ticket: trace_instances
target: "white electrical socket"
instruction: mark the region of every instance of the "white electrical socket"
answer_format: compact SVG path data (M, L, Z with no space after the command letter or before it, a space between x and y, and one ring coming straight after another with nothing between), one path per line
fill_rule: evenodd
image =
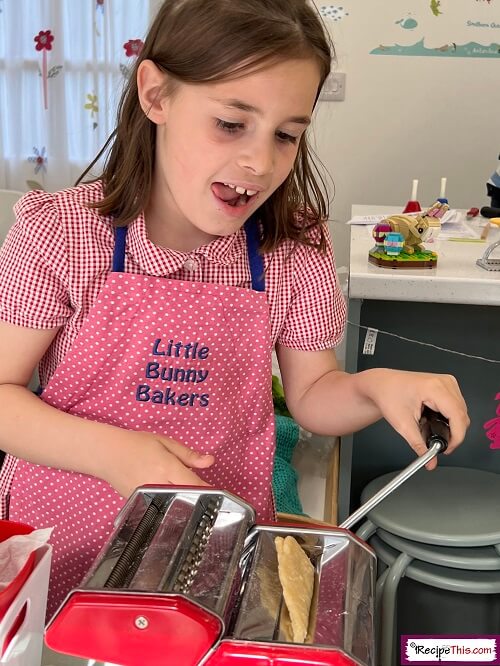
M330 73L325 82L321 91L319 98L320 101L344 101L345 97L345 90L346 74L342 72L335 72Z

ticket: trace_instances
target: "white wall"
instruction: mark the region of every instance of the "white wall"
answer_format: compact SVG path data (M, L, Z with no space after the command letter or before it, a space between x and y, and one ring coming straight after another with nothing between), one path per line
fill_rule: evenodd
M422 205L431 203L438 196L441 176L448 178L447 195L452 206L465 208L489 204L484 184L496 166L500 147L500 58L430 57L370 55L370 51L382 43L412 44L425 35L425 45L437 48L446 44L477 41L483 44L500 41L500 0L441 0L442 15L435 17L429 10L430 0L384 0L383 4L362 0L345 0L341 4L349 15L335 22L325 17L336 47L339 71L346 72L346 98L344 102L320 102L315 123L315 142L317 152L333 178L336 192L332 212L334 238L338 265L347 263L347 230L344 223L350 216L350 208L353 203L395 204L405 203L410 196L412 178L419 178L419 199ZM418 27L411 32L395 23L410 13L418 21ZM481 28L467 25L468 21L489 26Z

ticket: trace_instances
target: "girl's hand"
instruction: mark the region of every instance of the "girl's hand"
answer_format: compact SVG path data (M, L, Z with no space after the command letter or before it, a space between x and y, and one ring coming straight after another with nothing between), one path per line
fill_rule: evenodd
M138 486L149 484L159 484L209 486L190 468L203 469L210 467L214 461L214 457L196 452L176 441L165 436L145 432L123 431L123 437L119 447L114 450L119 452L113 465L107 464L107 469L102 476L122 497L129 497Z
M408 443L420 457L427 449L419 428L419 422L424 404L443 415L449 420L451 436L446 454L451 453L463 441L467 429L470 423L465 402L455 378L450 375L401 371L385 369L374 369L364 373L363 389L365 394L377 407L385 419ZM425 466L429 469L434 469L437 464L436 457Z

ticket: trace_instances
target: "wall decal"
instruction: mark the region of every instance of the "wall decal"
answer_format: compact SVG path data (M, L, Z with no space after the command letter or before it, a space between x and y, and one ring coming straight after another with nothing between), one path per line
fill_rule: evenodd
M401 0L385 0L384 14L377 14L375 9L365 9L364 18L372 27L369 34L373 35L373 43L368 45L368 52L373 55L460 58L500 58L500 5L493 0L463 0L452 2L441 0L404 0L403 11Z
M415 19L411 18L404 18L406 19L401 19L395 22L397 24L395 25L400 25L400 27L406 30L411 30L415 29L418 25L418 23Z
M338 21L349 15L343 6L329 5L325 5L320 7L319 11L322 16L333 20Z
M414 44L405 46L400 44L388 45L380 45L369 53L375 55L407 56L456 57L500 58L500 43L492 43L488 45L480 44L476 42L471 42L460 45L453 42L447 43L435 48L425 46L424 41L424 37Z
M441 3L440 0L431 0L430 4L430 8L434 16L438 16L443 13L440 10Z

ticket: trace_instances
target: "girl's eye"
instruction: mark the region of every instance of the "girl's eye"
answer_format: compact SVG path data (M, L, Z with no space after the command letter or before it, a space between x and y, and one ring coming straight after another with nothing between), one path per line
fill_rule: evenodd
M216 118L216 126L223 131L230 134L234 134L241 130L243 130L245 127L244 123L238 122L231 122ZM276 132L276 136L281 143L285 143L296 144L299 138L288 134L284 132L279 131Z
M288 134L283 132L277 132L276 135L281 142L285 143L296 144L298 139L297 137Z
M241 123L231 122L225 121L221 119L216 119L216 123L217 127L228 133L235 133L245 126Z

